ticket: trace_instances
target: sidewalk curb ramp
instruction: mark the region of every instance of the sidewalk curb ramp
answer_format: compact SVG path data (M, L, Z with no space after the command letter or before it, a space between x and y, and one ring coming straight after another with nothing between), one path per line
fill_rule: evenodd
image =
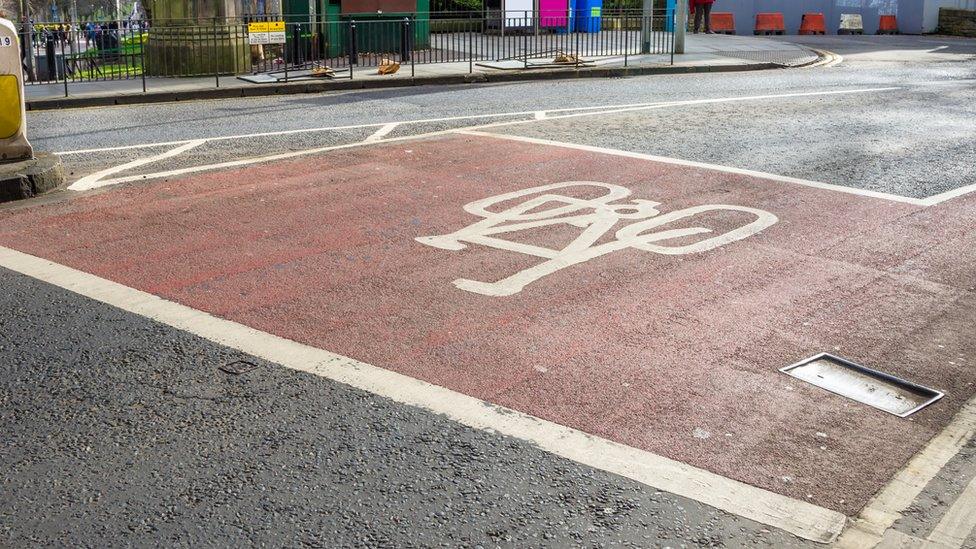
M281 83L229 88L210 88L195 90L169 91L27 100L25 108L29 111L106 106L128 105L199 100L318 93L336 91L396 88L426 85L450 85L586 78L605 78L616 77L751 71L784 68L782 64L766 62L743 65L698 66L606 67L602 68L542 70L521 72L479 73L383 80L352 80Z

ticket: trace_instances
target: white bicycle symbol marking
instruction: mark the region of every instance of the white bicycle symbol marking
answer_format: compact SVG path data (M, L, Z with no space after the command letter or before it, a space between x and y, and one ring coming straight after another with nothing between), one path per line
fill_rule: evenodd
M484 282L461 278L453 282L460 289L489 296L506 296L518 293L527 285L557 271L615 251L630 248L666 255L677 255L704 252L753 235L776 223L779 219L771 213L759 209L730 205L706 205L690 207L661 215L656 208L661 203L640 199L633 199L625 203L616 202L630 196L631 190L617 185L588 181L571 181L535 187L482 199L465 205L464 210L483 219L451 234L415 238L418 242L444 250L463 250L467 242L539 257L546 260L495 282ZM748 224L691 244L674 246L656 244L661 241L714 232L705 226L651 231L669 223L706 212L723 210L751 213L757 218ZM564 223L584 230L581 234L562 249L552 249L500 238L495 235ZM548 192L569 187L595 187L607 190L605 195L592 199L582 199ZM490 206L541 193L501 212L488 211ZM616 231L614 240L600 244L595 244L622 220L634 220ZM552 202L556 206L533 211Z

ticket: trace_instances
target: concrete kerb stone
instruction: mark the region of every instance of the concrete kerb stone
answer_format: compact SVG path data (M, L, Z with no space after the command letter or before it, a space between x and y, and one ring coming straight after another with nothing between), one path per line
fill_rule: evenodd
M491 73L481 73L416 77L407 79L375 80L371 79L265 84L236 88L213 88L179 91L166 91L132 94L87 96L32 100L27 101L26 108L30 111L184 101L314 93L337 91L394 88L427 85L449 85L585 78L604 78L634 76L748 71L784 68L781 64L765 62L736 65L648 66L582 68Z
M59 155L47 153L37 153L35 158L14 162L0 164L0 203L4 202L29 198L54 191L63 189L66 181L62 163Z

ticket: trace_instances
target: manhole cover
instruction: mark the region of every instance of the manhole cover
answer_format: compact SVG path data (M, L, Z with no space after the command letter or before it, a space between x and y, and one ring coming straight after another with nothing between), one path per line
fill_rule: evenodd
M780 371L834 393L877 408L901 417L907 417L943 397L943 393L849 361L826 353L821 353L797 363L783 368Z

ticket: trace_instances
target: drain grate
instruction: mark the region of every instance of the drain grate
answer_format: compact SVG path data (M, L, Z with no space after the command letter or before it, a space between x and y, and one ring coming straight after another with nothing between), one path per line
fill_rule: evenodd
M907 417L943 397L943 393L855 363L827 353L821 353L789 366L780 369L780 371L834 393L902 417Z

